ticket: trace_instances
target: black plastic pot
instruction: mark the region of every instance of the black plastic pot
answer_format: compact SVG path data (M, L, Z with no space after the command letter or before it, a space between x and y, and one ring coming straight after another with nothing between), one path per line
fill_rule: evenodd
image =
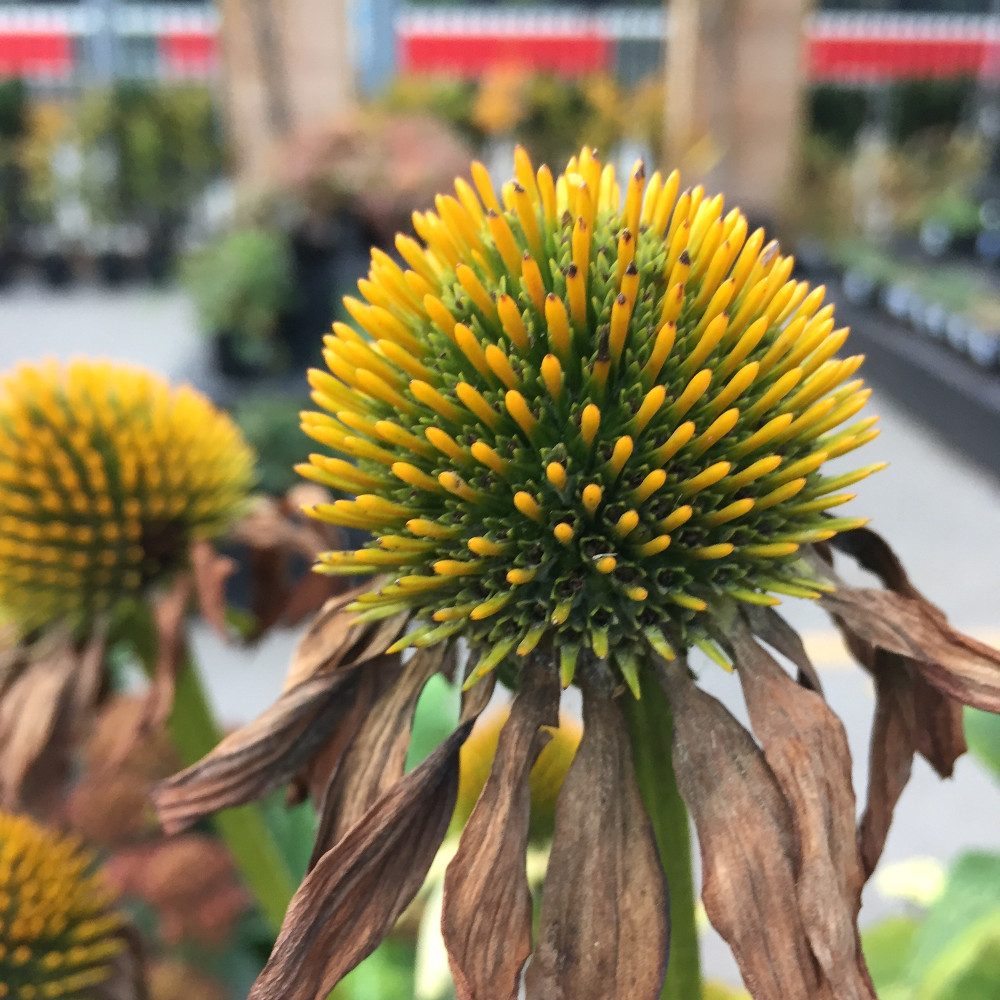
M133 262L123 254L115 251L107 251L99 254L95 261L95 266L98 277L102 284L109 287L117 287L129 280L133 273Z
M38 261L38 269L45 284L52 288L64 288L70 286L76 278L70 260L64 253L52 252L43 255Z

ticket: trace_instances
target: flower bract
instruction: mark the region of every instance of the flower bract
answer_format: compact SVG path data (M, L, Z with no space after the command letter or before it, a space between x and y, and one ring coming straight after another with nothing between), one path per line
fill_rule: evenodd
M22 365L0 381L0 614L26 630L59 619L83 623L183 565L191 541L219 534L239 512L253 477L253 455L230 419L190 387L173 388L160 376L126 365L82 360L65 365L54 362Z
M26 817L0 812L0 997L16 1000L79 1000L112 977L112 962L125 947L119 935L123 920L109 908L113 898L98 875L91 873L92 860L74 840L49 832Z
M388 574L390 580L359 599L354 609L371 618L412 608L420 626L408 637L420 647L460 633L483 652L474 679L498 666L509 671L538 646L560 650L564 684L572 679L579 655L611 661L634 690L641 661L708 639L719 602L776 603L775 593L817 597L817 581L798 557L798 548L864 522L827 513L852 496L842 491L875 467L825 476L822 465L873 438L874 416L850 424L869 395L854 374L862 357L836 358L849 332L837 327L823 290L792 278L793 259L700 187L681 192L677 173L647 177L641 162L621 187L613 171L585 148L557 178L518 151L513 179L496 192L482 167L413 223L423 242L401 236L396 243L407 269L376 250L360 299L345 300L358 329L339 322L325 341L328 372L311 372L314 399L327 413L304 413L305 431L342 457L314 453L303 474L353 496L314 510L330 522L371 531L371 540L357 551L325 553L321 568L330 572Z

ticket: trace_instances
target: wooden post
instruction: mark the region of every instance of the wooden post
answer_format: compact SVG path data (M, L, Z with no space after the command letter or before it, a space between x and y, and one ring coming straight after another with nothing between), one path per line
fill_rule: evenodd
M264 175L274 145L291 132L324 121L351 106L355 92L349 37L348 0L222 0L220 33L222 42L224 104L237 177L243 183Z
M809 0L669 0L668 13L666 137L668 153L666 167L680 167L685 183L704 183L713 191L724 191L728 204L738 204L756 219L779 220L793 180L805 78L804 22Z

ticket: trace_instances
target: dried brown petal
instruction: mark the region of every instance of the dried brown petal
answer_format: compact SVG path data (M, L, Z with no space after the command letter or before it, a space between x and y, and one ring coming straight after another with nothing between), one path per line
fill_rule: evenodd
M454 655L438 647L418 651L403 668L397 680L370 710L350 748L339 761L322 799L320 811L321 819L310 866L342 837L394 783L403 777L411 733L413 717L419 697L427 681L445 665L444 660Z
M356 624L353 616L342 608L354 595L348 593L329 602L299 643L291 669L291 679L276 702L254 721L231 734L199 762L160 785L152 796L165 830L176 833L207 814L252 800L295 778L326 745L336 741L341 721L351 718L363 672L394 670L397 658L382 655L401 631L404 621L400 616L370 625Z
M1000 652L951 628L937 609L925 601L875 589L841 587L836 592L822 596L819 601L828 613L837 617L862 641L906 657L928 682L953 699L992 712L1000 712Z
M808 656L800 635L771 607L745 605L744 614L754 634L794 664L798 671L798 683L822 695L823 691L819 675Z
M97 702L102 684L105 643L103 634L94 635L80 651L67 634L51 633L32 645L19 646L7 652L2 689L0 693L0 807L12 809L26 806L43 813L60 800L61 786L70 762L71 750Z
M458 852L446 871L442 928L459 1000L513 1000L517 995L521 970L531 950L532 903L525 868L530 814L529 773L539 753L551 737L540 727L558 725L559 683L555 673L544 663L526 665L520 690L500 737L490 774L461 836Z
M912 674L905 658L878 648L871 654L870 669L874 679L876 692L876 705L871 735L867 800L858 828L858 840L865 878L870 878L882 854L895 807L910 777L916 742L916 724Z
M148 1000L149 996L145 974L146 967L143 941L137 930L132 925L125 925L117 931L115 936L121 938L125 946L112 960L112 969L110 977L94 990L94 996L99 1000Z
M640 796L632 762L630 742L620 707L607 695L584 686L584 735L557 802L555 834L543 891L538 942L526 975L527 1000L653 1000L659 996L665 976L669 933L667 891L651 825Z
M810 1000L828 995L821 983L798 907L789 904L796 899L797 844L791 810L768 763L751 737L718 701L696 688L683 661L677 661L664 668L661 676L675 717L673 763L680 792L696 825L702 856L702 897L710 920L731 948L753 1000Z
M191 565L194 578L194 586L199 608L204 618L223 639L229 639L229 630L226 618L226 583L236 570L237 566L234 560L219 554L211 543L205 540L195 541L191 548Z
M475 720L489 698L491 685L484 682L472 689L458 728L425 760L392 787L346 835L308 873L290 905L272 955L250 993L248 1000L320 1000L384 938L420 887L447 831L457 794L459 752Z
M738 620L728 632L754 733L762 745L764 754L792 810L798 844L797 891L800 914L812 951L836 996L845 1000L875 1000L858 941L857 921L864 878L855 837L855 798L851 780L851 758L843 725L819 695L796 684L753 637L748 627Z

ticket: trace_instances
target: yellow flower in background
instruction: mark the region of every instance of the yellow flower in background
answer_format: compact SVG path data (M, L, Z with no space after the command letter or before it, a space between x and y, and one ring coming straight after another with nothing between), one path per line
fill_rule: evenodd
M681 193L678 174L646 176L640 163L621 190L613 172L585 148L558 178L517 151L514 178L496 193L481 164L430 212L413 216L422 243L402 235L396 242L407 272L378 250L360 290L367 301L345 300L363 334L339 322L325 341L329 373L312 371L313 398L327 412L303 414L305 431L344 458L313 454L302 474L355 496L312 511L323 520L372 532L372 541L356 552L327 552L320 568L333 573L389 574L389 581L354 604L366 620L410 610L421 622L407 639L423 647L462 633L483 655L470 681L495 668L512 671L536 648L560 651L564 684L572 680L580 653L610 662L635 691L640 662L706 641L727 605L778 603L775 594L815 597L823 587L798 549L865 522L826 513L852 497L842 490L880 466L824 476L822 464L872 439L875 416L847 425L869 396L855 374L862 357L835 358L849 331L837 328L823 290L791 278L793 259L700 187Z
M81 1000L112 977L112 963L125 948L120 932L124 921L110 909L114 899L98 875L90 873L92 858L73 840L45 830L26 817L0 812L0 997L12 1000Z
M55 361L22 365L0 380L0 620L7 619L25 631L58 620L83 623L185 564L190 542L221 533L240 511L253 480L253 456L234 423L191 387L172 388L164 379L138 367L80 359L65 366Z

